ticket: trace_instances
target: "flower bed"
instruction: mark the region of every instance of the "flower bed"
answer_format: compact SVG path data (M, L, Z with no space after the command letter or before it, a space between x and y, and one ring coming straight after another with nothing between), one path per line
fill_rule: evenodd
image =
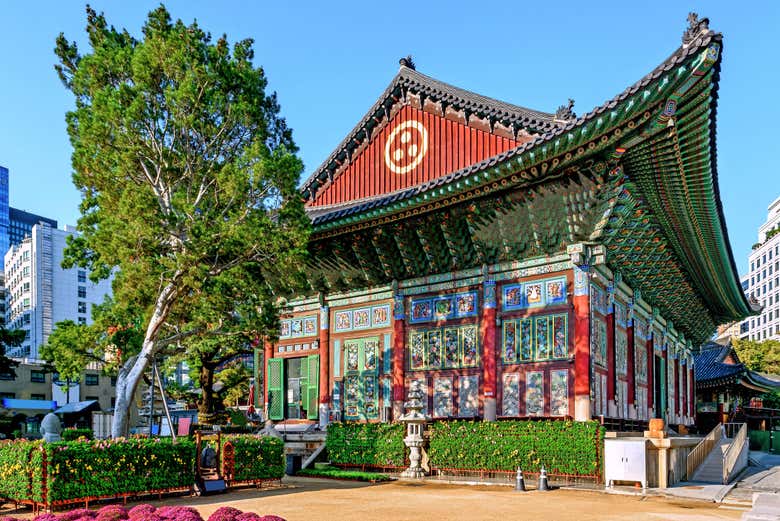
M151 439L131 439L59 442L45 445L47 457L47 501L55 504L67 500L94 497L104 497L143 492L187 488L194 484L195 444L189 440L181 440L174 444L170 440L155 438Z
M454 421L433 423L431 427L431 437L428 453L432 469L488 471L515 471L519 465L525 472L538 472L542 465L551 475L588 477L599 478L602 472L603 446L604 429L596 422L583 422L548 420L534 421L509 420L496 422Z
M7 441L0 441L0 498L21 502L36 501L43 501L40 478L34 482L31 478L34 474L39 475L39 470L42 466L41 442L31 442L23 440Z
M333 423L328 426L326 445L329 459L332 463L350 466L373 467L382 467L387 468L404 466L406 450L403 441L405 426L399 423L388 424L380 423Z
M108 505L96 510L92 510L83 508L57 514L43 514L36 517L34 521L184 521L204 521L199 512L193 508L177 506L157 508L148 504L142 504L128 509L120 505ZM274 515L261 515L251 512L244 512L231 507L221 507L208 517L208 521L286 521L282 518ZM9 516L2 516L0 521L20 521L20 519Z
M67 429L63 430L61 436L63 441L72 441L77 440L82 437L89 440L93 439L94 437L92 429L87 428L83 428L79 429L73 428L75 429Z

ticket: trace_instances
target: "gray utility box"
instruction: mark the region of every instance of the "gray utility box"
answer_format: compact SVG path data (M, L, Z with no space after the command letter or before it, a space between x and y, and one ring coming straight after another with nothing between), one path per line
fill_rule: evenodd
M642 439L605 439L605 480L608 487L612 487L615 481L628 482L640 482L643 488L647 488L647 459L646 440Z

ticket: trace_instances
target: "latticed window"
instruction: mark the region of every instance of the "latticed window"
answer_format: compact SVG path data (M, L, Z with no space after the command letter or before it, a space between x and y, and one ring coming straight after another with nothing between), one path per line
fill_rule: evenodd
M510 364L537 361L564 359L569 357L568 340L568 318L566 314L551 314L503 321L502 348L502 358L505 364Z
M410 370L428 370L476 367L479 359L477 325L467 325L466 326L444 327L414 330L410 334L410 348L409 366Z

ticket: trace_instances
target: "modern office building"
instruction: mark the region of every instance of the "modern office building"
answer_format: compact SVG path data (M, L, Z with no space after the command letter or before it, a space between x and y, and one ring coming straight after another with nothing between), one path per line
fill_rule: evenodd
M58 225L56 220L48 218L9 206L9 171L6 167L0 166L0 269L3 269L3 256L8 250L10 246L20 244L23 239L31 235L33 226L41 222L46 222L53 228L57 228Z
M18 209L9 206L8 212L9 220L9 246L20 244L24 238L31 236L33 226L42 222L46 223L53 228L57 229L58 225L56 220L45 217Z
M5 255L5 260L6 323L10 328L23 330L27 333L23 345L8 349L8 357L39 360L38 350L40 346L46 343L55 324L66 319L79 323L91 323L91 305L102 302L111 289L110 280L103 280L96 284L88 280L87 270L79 268L63 269L61 265L67 237L76 233L74 228L67 226L63 230L52 228L47 222L33 225L30 236L17 245L13 245Z
M763 307L761 314L747 318L742 322L741 331L741 337L755 340L780 339L780 196L768 206L768 214L766 222L759 227L758 234L758 242L754 244L749 257L749 273L745 279L747 284L746 293L754 297Z

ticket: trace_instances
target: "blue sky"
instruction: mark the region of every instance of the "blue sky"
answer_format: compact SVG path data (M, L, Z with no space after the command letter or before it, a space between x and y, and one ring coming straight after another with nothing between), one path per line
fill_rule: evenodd
M398 58L412 53L419 71L475 92L539 110L552 111L571 97L576 100L575 111L583 113L607 100L650 71L678 47L689 10L711 18L710 27L725 34L718 116L718 162L721 192L732 246L740 273L746 271L747 257L770 202L780 195L779 109L777 94L780 81L780 2L526 2L404 2L327 2L173 1L165 3L174 17L189 23L196 18L202 27L216 35L226 33L231 41L248 37L255 38L256 63L264 67L298 143L308 174L320 164L381 94L398 69ZM11 170L11 205L75 225L80 197L70 181L70 148L65 131L64 114L74 103L53 72L55 36L63 31L69 39L84 42L85 4L73 1L24 2L6 0L0 8L0 163ZM109 23L138 35L146 15L158 2L92 1L93 6L107 15Z

